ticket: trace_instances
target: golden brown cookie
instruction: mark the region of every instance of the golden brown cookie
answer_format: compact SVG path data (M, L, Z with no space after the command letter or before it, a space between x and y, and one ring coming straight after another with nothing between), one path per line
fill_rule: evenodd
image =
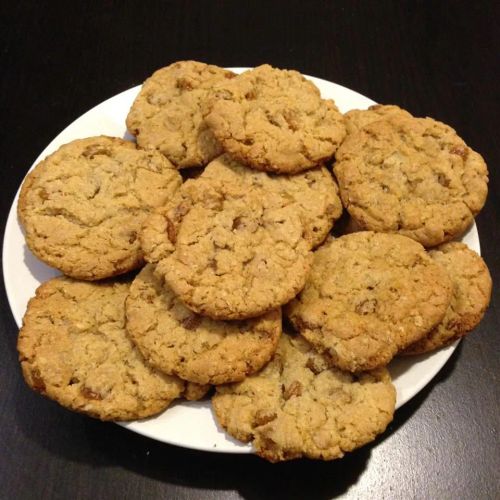
M18 214L25 231L27 245L36 256L47 264L74 278L96 280L124 273L141 265L143 261L138 235L143 220L154 208L162 205L175 193L182 181L178 171L159 153L152 150L138 150L133 143L117 138L101 136L73 141L63 146L36 166L27 176L21 188L18 206Z
M192 382L186 382L184 391L182 395L186 400L191 401L197 401L202 399L207 396L212 386L208 384L200 384Z
M309 242L303 237L304 227L294 205L273 207L261 191L251 191L245 186L200 177L185 182L172 203L146 220L141 236L141 240L147 261L157 264L155 272L166 281L173 291L191 310L215 319L242 319L259 316L287 302L296 295L303 286L312 261Z
M275 69L268 65L263 65L240 74L232 80L216 84L206 101L204 113L206 122L225 150L237 159L256 169L279 173L295 173L318 165L331 158L345 136L344 119L332 100L321 99L319 91L313 84L296 71Z
M24 377L30 387L67 408L104 420L128 420L147 417L161 412L175 399L183 394L185 383L176 377L165 375L148 366L125 332L125 300L129 290L129 283L109 282L90 283L77 281L66 277L59 277L46 282L37 289L35 297L30 300L18 338L19 357Z
M319 167L300 173L292 175L275 175L251 169L236 161L226 154L212 161L205 169L200 177L226 183L234 183L253 191L262 192L261 199L266 203L268 207L293 206L304 224L305 236L311 243L312 247L316 247L322 243L332 228L334 223L342 215L342 207L336 183L329 172L325 167Z
M178 376L183 379L202 384L217 384L239 381L258 370L271 358L276 349L281 332L281 309L276 309L256 319L240 321L218 321L197 315L185 307L162 280L153 274L153 265L149 264L139 273L132 284L126 303L127 329L135 344L150 364L165 373Z
M452 239L465 231L484 204L487 193L488 172L484 161L481 156L466 145L453 129L430 118L409 118L397 114L382 120L370 123L356 133L349 135L337 152L334 171L339 184L343 204L350 214L362 228L376 231L398 233L412 238L429 248Z
M222 149L204 123L202 117L200 103L206 96L208 90L216 83L233 77L234 73L218 67L194 61L180 61L158 70L144 82L141 90L133 104L126 121L129 132L135 136L140 147L152 147L160 151L179 169L204 165L221 153Z
M300 336L294 337L284 334L281 338L277 352L270 363L260 372L239 383L218 386L212 402L217 419L230 435L242 441L252 443L258 455L272 462L304 457L327 460L335 459L371 441L384 430L394 416L396 393L388 372L385 368L356 375L329 368L324 357L312 350L309 344Z
M333 365L345 370L356 372L386 365L399 350L420 339L443 319L451 298L451 283L445 271L429 257L422 246L409 238L398 235L369 232L360 232L329 240L316 251L312 269L302 292L285 308L285 312L296 329L321 352L325 353Z
M427 335L419 341L411 345L405 350L403 354L419 354L431 351L447 345L464 336L478 325L485 313L490 301L492 286L492 280L488 269L483 259L475 252L471 250L463 243L451 242L440 246L428 252L434 261L446 269L451 279L453 287L451 302L442 321Z
M349 111L344 115L347 134L352 134L358 131L365 126L371 123L379 120L394 116L413 117L410 113L403 109L395 105L389 105L375 104L365 110L355 109Z

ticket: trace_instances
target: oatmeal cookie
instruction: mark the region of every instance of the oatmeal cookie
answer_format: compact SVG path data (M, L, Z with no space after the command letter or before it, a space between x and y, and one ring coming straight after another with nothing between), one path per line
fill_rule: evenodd
M179 173L160 153L152 150L138 150L133 143L117 138L101 136L73 141L63 146L36 166L27 176L21 188L18 206L18 214L25 231L27 245L34 255L47 264L74 278L96 280L124 273L141 265L143 261L138 235L142 222L152 209L162 205L172 196L182 183Z
M369 232L358 232L335 239L331 239L316 251L313 266L304 289L284 310L295 328L317 349L328 357L333 365L345 370L356 372L386 365L397 352L423 337L443 319L451 298L451 283L444 269L433 261L420 244L406 237L398 235Z
M487 195L488 172L483 158L466 145L453 129L430 118L412 118L396 115L368 124L356 133L349 135L337 152L334 168L344 206L350 214L363 229L402 234L418 241L428 248L450 240L463 233L483 206Z
M319 91L313 83L309 81L296 71L275 69L268 65L263 65L240 74L232 80L217 84L207 98L204 107L205 121L225 150L237 159L256 169L279 173L294 173L314 167L331 158L345 136L344 119L332 100L321 99Z
M258 316L278 307L293 298L303 286L312 261L311 245L304 237L304 227L294 206L275 206L264 199L261 191L249 191L245 186L201 177L185 182L172 203L146 220L141 236L141 241L148 261L156 264L155 272L166 281L176 295L192 310L215 319L244 319Z
M281 332L281 309L276 309L260 317L242 321L219 321L200 316L187 309L162 280L153 274L153 265L149 264L139 274L131 285L130 294L126 302L127 329L133 341L150 364L165 373L178 376L183 379L202 384L217 384L239 381L258 370L271 358L276 349Z
M180 61L158 70L145 81L127 116L126 122L129 132L136 137L139 147L152 147L160 151L179 169L204 165L223 152L221 147L203 121L200 106L208 91L214 84L235 77L234 73L219 67L194 61Z
M335 459L371 441L384 430L393 417L395 408L396 392L386 368L355 375L329 367L325 359L313 350L303 338L283 334L277 352L270 363L260 372L239 383L218 386L211 401L218 421L229 434L239 440L252 443L258 455L272 462L304 457L327 460Z
M437 247L429 252L434 261L445 268L451 279L453 287L451 302L442 321L421 340L411 345L405 350L403 354L419 354L431 351L447 345L464 336L477 326L486 312L491 297L492 283L489 271L483 259L475 252L469 249L464 243L450 242Z

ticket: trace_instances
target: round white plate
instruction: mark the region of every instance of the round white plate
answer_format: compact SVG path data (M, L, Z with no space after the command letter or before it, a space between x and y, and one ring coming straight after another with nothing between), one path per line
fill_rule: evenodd
M216 423L209 402L180 402L173 405L162 414L154 418L122 424L126 428L159 441L195 449L231 453L250 453L253 449L228 437ZM28 300L33 296L38 285L60 273L37 260L26 247L24 237L16 215L19 191L13 202L6 225L3 250L3 271L8 300L17 324L21 326ZM137 86L108 99L81 116L60 133L45 149L35 161L34 165L63 144L75 139L102 134L133 139L126 131L125 121L129 108L141 87ZM389 366L397 392L397 407L401 406L421 390L437 374L456 348L456 344L428 355L396 359ZM318 78L308 77L316 84L325 98L333 98L341 111L345 112L353 108L365 108L375 103L372 100L344 87ZM477 230L474 224L462 239L471 248L479 253L480 249ZM246 68L231 68L238 73Z

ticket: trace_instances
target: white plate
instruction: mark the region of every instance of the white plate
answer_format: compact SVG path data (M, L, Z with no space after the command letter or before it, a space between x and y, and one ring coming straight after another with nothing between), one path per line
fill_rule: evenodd
M248 453L252 451L250 445L244 445L228 437L217 425L212 414L209 402L179 402L155 418L123 424L128 429L160 441L194 449L232 453ZM6 226L3 250L3 271L7 295L16 323L20 326L29 298L33 296L38 285L59 273L36 259L26 247L23 234L16 215L18 192L12 205ZM35 161L34 165L63 144L75 139L102 134L130 138L126 133L125 119L131 105L139 90L139 86L114 96L95 107L73 122L50 143ZM437 374L456 348L456 344L428 355L396 359L389 366L397 392L397 407L401 406L421 390ZM309 77L319 88L324 98L333 98L342 112L355 108L365 108L375 102L342 86L317 78ZM477 229L474 224L462 240L475 250L480 251ZM232 68L238 73L245 68Z

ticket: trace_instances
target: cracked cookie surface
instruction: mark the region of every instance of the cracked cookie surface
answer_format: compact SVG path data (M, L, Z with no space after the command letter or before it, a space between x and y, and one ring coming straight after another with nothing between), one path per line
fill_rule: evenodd
M293 206L269 206L261 191L248 190L247 186L201 178L185 181L172 203L147 219L141 233L141 241L147 261L157 264L155 270L189 308L196 312L217 319L243 319L258 316L278 307L293 298L303 286L312 261L311 245L303 236L304 228L299 216Z
M450 305L447 310L444 319L428 334L424 338L408 347L403 354L419 354L431 351L447 345L464 336L476 327L482 319L490 301L492 286L492 280L488 269L483 259L475 252L471 250L464 243L452 242L441 245L428 253L435 262L445 268L451 279L453 290Z
M129 284L121 282L101 282L97 283L81 282L65 277L59 277L46 282L37 289L35 297L30 300L18 338L19 357L24 377L30 387L67 408L104 420L128 420L150 416L161 412L176 398L180 397L185 389L185 383L178 378L165 375L148 366L127 335L125 329L125 300L129 290Z
M138 150L133 143L117 138L101 136L73 141L61 147L37 165L27 176L22 186L18 206L18 215L25 230L27 245L36 256L49 265L74 278L89 280L96 280L124 273L141 265L143 260L138 234L144 218L155 208L164 204L181 185L182 180L176 169L158 152L151 150Z
M319 91L313 84L296 71L275 69L268 65L262 65L252 70L248 70L230 81L217 84L207 98L204 107L205 121L225 150L237 159L256 169L279 173L295 173L315 166L331 158L345 136L344 119L332 100L321 99Z
M234 73L218 67L194 61L181 61L158 70L145 81L131 108L126 120L128 130L135 136L139 147L152 147L160 151L179 169L190 167L202 166L223 152L221 147L203 121L201 110L201 103L210 88L216 83L234 77Z
M198 315L187 309L162 280L153 274L153 265L149 264L139 274L132 284L126 303L127 329L133 341L150 364L165 373L178 376L183 379L202 384L218 384L238 381L260 369L272 356L276 349L281 332L281 310L277 309L257 318L241 321L228 321L214 320Z
M482 157L467 146L452 128L430 118L410 118L396 115L368 124L356 133L349 135L337 152L334 168L344 206L361 228L383 232L395 232L412 238L429 248L454 238L464 232L484 205L487 193L488 174L486 165Z
M395 105L390 105L377 104L370 106L367 110L355 109L351 110L344 114L347 135L355 133L365 126L373 122L393 116L402 116L411 118L412 116L409 112Z
M294 206L304 225L306 238L311 241L312 248L322 243L332 228L334 223L342 215L342 208L337 185L330 173L325 167L319 167L300 173L292 175L276 175L251 169L238 162L227 155L223 155L209 163L200 177L227 183L234 183L244 186L253 191L261 191L263 201L269 206Z
M446 272L432 260L420 244L406 237L390 234L367 232L358 232L335 239L331 239L315 252L313 265L305 286L301 293L285 308L285 312L296 329L321 352L326 354L334 366L354 372L386 365L398 351L419 340L443 319L451 298L451 284Z
M325 359L319 354L300 336L294 337L283 334L280 340L277 352L269 364L260 372L239 383L218 386L211 401L218 421L229 434L239 440L252 443L258 455L272 462L304 457L327 460L335 459L371 441L384 430L393 417L395 408L396 392L386 368L355 375L329 367Z

